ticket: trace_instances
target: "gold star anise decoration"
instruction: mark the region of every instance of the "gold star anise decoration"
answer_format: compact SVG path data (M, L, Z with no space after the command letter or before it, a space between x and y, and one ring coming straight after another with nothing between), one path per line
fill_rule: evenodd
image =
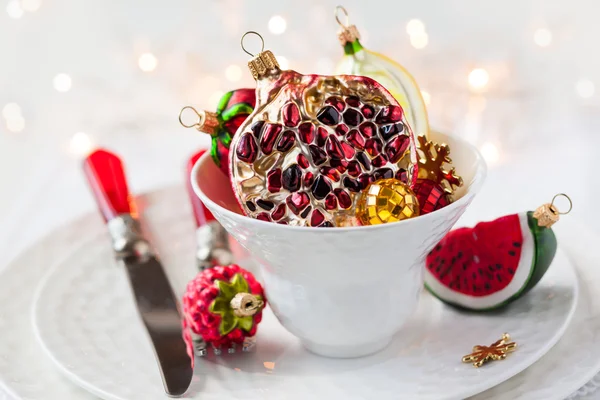
M474 367L479 368L487 361L500 360L506 358L507 354L515 350L518 345L514 342L510 342L510 336L508 333L504 333L501 339L493 343L489 346L484 346L478 345L473 347L473 352L463 357L461 362L470 363L472 362Z

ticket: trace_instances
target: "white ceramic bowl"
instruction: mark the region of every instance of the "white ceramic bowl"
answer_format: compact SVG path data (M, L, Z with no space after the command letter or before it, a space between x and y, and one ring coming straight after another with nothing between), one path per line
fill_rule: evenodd
M191 179L195 192L223 226L258 262L269 303L278 319L286 329L299 338L307 349L320 355L334 357L356 357L370 354L385 348L415 309L423 281L424 258L434 245L448 232L463 213L483 183L486 173L485 163L475 148L464 141L434 132L431 139L450 144L453 163L466 184L457 193L458 200L442 209L420 217L395 223L373 226L338 228L319 228L287 226L249 218L241 214L228 180L206 153L194 166Z

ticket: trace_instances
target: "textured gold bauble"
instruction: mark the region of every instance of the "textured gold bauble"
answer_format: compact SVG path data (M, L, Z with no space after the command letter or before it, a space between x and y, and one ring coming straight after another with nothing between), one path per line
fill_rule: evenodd
M356 215L363 225L373 225L394 222L415 217L419 215L419 206L417 197L411 189L404 183L396 179L391 178L377 181L373 183L362 192L358 202Z

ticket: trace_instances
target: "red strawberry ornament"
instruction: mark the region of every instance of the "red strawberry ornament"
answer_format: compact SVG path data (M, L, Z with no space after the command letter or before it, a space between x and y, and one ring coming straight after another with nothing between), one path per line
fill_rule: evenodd
M188 351L193 353L191 341L192 336L188 330L216 348L228 347L234 344L242 344L247 337L253 337L262 318L262 314L266 301L262 287L252 274L237 265L233 264L228 266L218 266L201 271L188 285L183 300L183 315L184 339L188 345Z

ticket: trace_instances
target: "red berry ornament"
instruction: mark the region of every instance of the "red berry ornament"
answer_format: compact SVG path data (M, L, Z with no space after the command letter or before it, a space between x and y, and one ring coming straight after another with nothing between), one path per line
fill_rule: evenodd
M463 181L461 177L456 174L454 166L448 169L444 166L446 164L451 165L452 161L449 156L450 152L450 147L446 144L438 144L427 140L424 135L418 135L418 148L419 156L418 165L418 178L413 190L418 199L420 207L420 214L423 215L442 208L452 203L454 190L463 185Z
M243 343L245 337L251 337L256 334L257 326L262 320L262 311L266 303L262 287L251 273L234 264L227 266L218 266L201 271L188 285L186 292L183 298L184 332L189 328L192 332L201 337L206 342L216 347L227 347L234 343ZM191 337L184 334L184 338L189 345Z
M377 82L367 77L306 75L293 71L281 71L271 51L263 51L248 63L257 84L257 103L253 112L239 128L231 144L231 176L234 193L247 216L299 226L341 227L354 217L357 197L370 183L383 178L397 178L413 187L417 176L417 158L415 138L399 103ZM282 217L280 205L286 206Z

